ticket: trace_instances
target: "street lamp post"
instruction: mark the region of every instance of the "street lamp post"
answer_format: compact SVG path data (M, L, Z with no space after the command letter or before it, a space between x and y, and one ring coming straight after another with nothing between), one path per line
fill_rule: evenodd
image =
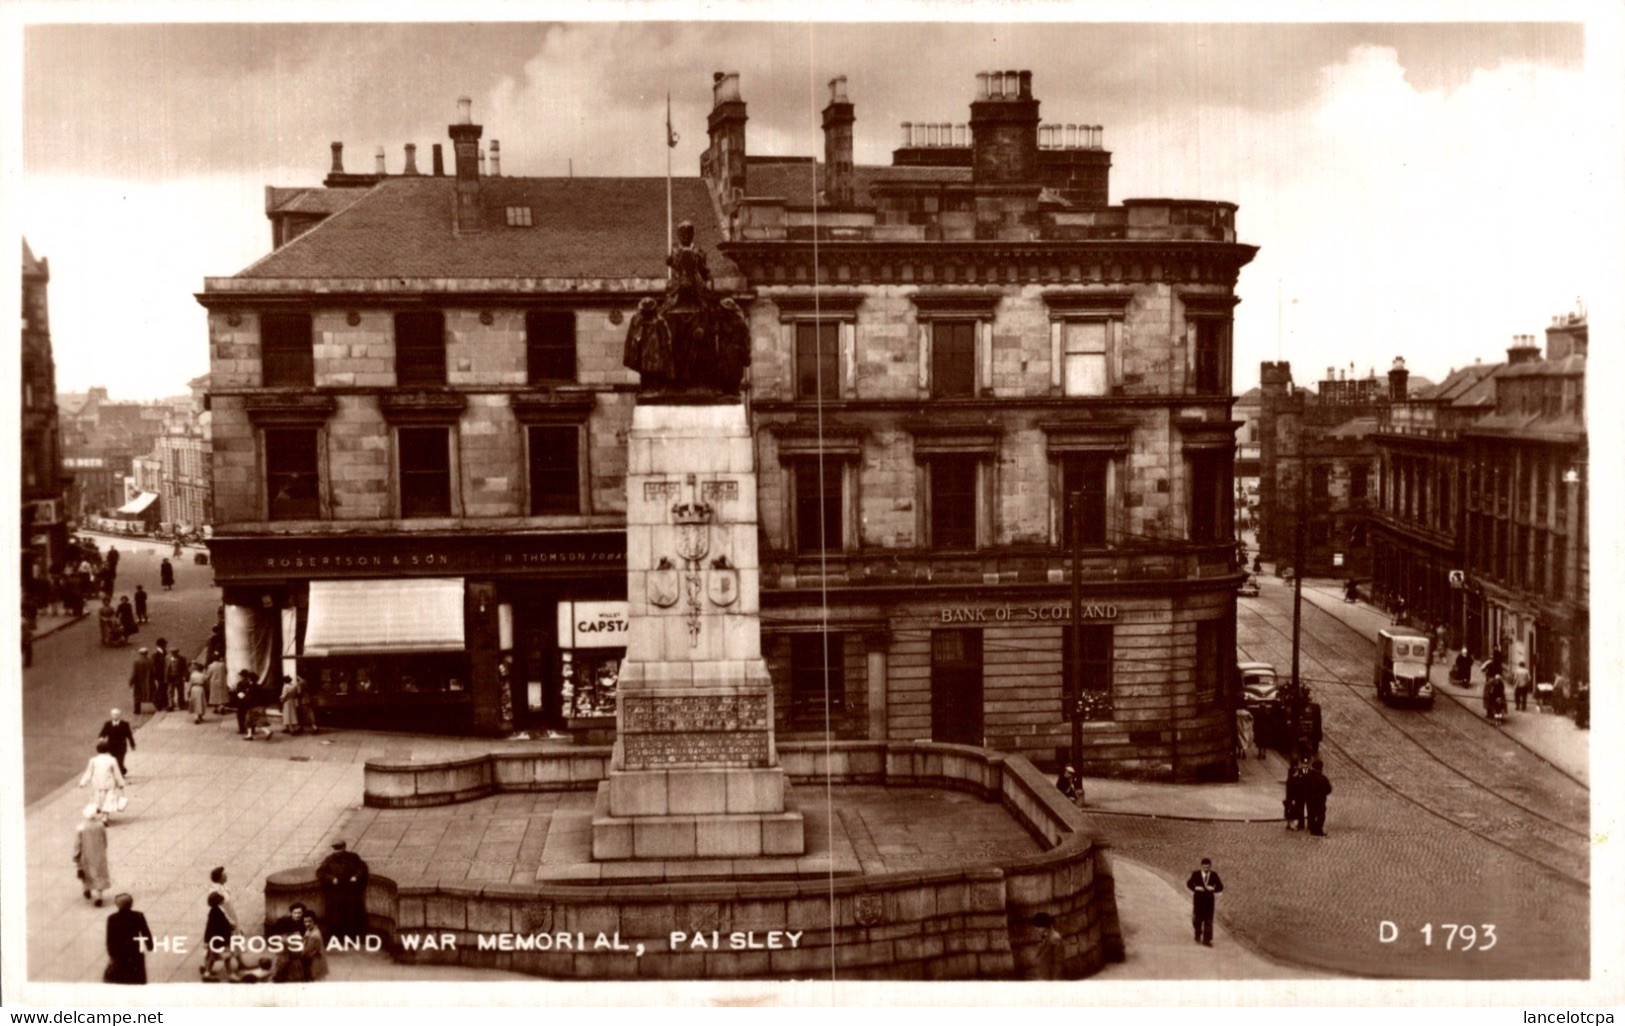
M1067 498L1067 530L1071 559L1071 628L1069 657L1072 670L1066 701L1070 716L1070 751L1071 765L1082 773L1082 690L1083 686L1081 553L1082 545L1082 494L1072 491Z

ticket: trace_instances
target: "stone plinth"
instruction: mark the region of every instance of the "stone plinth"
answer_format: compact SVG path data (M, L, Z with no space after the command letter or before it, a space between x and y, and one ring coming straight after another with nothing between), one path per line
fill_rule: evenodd
M803 816L785 805L787 786L774 744L771 681L761 655L757 497L753 444L743 404L656 405L638 404L627 448L627 562L630 635L618 687L617 736L609 777L601 786L592 825L592 857L596 860L744 858L799 855L805 850Z

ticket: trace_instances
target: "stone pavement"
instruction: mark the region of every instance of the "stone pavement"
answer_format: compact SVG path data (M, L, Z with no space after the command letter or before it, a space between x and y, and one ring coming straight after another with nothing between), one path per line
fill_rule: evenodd
M1571 717L1539 712L1531 696L1528 711L1520 712L1512 708L1512 695L1508 689L1508 716L1502 730L1510 737L1579 782L1589 786L1589 731L1577 728ZM1387 613L1365 602L1348 603L1342 597L1341 586L1333 582L1305 579L1303 599L1372 640L1380 629L1394 622ZM1449 662L1434 664L1431 676L1436 695L1456 701L1479 716L1483 714L1482 697L1483 680L1481 668L1475 667L1472 687L1464 689L1449 683Z
M363 766L369 757L432 758L486 751L494 745L534 748L567 745L569 741L498 741L344 732L302 737L279 735L271 741L242 742L232 717L212 717L197 726L183 713L156 714L138 730L139 749L130 755L130 807L108 828L113 891L129 890L158 936L171 938L171 948L148 956L153 983L195 981L203 921L202 897L211 867L226 866L241 920L251 928L263 920L262 880L271 872L306 864L372 814L361 806ZM81 897L71 861L73 834L88 796L74 781L27 807L28 975L34 981L97 982L105 964L103 925L110 908L94 908ZM984 824L967 833L958 828L959 796L949 795L935 815L855 812L870 836L861 855L889 868L927 867L971 842L988 852L1031 845L1023 836L993 836ZM1106 811L1182 816L1202 814L1204 791L1212 795L1211 812L1244 819L1278 805L1280 767L1274 761L1250 768L1245 783L1204 788L1089 781L1090 795ZM1117 856L1124 896L1148 950L1168 947L1154 962L1139 961L1140 972L1195 978L1225 972L1223 949L1183 948L1164 941L1171 924L1188 915L1188 894L1134 868L1131 860ZM333 966L335 979L417 979L416 970L364 955L336 955ZM442 967L433 974L435 980L520 979L512 974ZM1255 974L1279 975L1291 971L1262 962ZM189 939L184 952L173 950L181 936ZM393 855L408 833L401 827Z

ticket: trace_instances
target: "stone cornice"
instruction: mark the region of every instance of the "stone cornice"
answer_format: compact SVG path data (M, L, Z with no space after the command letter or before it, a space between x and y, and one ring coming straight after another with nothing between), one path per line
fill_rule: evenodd
M525 425L577 424L588 419L596 406L596 394L591 392L544 392L513 393L509 401L516 420Z
M757 288L780 284L843 287L865 284L914 284L924 286L1043 284L1159 284L1234 287L1240 270L1257 253L1257 247L1243 244L1176 240L978 241L821 241L816 247L806 241L730 241L718 247Z
M336 400L332 395L312 392L274 392L261 390L245 398L244 408L249 420L257 426L319 426L329 418L336 408Z
M912 413L923 420L956 411L971 411L1003 419L1013 412L1025 410L1098 411L1132 407L1189 408L1195 406L1223 406L1227 412L1235 397L1187 394L1093 397L1047 395L1023 396L994 395L960 399L883 398L828 400L797 400L755 399L751 405L758 414L810 413L821 408L826 418L832 418L870 413Z
M460 417L467 404L467 397L461 393L434 391L396 390L380 395L379 405L381 414L391 425L447 425L455 423Z

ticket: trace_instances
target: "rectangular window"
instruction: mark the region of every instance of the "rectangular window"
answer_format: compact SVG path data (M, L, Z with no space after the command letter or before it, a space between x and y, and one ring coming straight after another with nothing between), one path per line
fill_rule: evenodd
M1070 396L1102 396L1108 394L1109 388L1107 360L1107 321L1067 321L1063 326L1063 372L1064 394Z
M931 380L931 393L934 398L969 397L975 395L975 322L940 321L932 323Z
M1362 499L1366 497L1368 492L1368 484L1369 468L1364 465L1355 465L1350 468L1350 498L1355 499Z
M839 324L835 322L804 322L796 324L796 351L795 355L796 397L800 399L834 399L840 396L839 365Z
M1227 322L1212 318L1195 319L1194 390L1197 394L1210 395L1229 394L1229 326Z
M546 515L577 514L581 513L580 482L579 429L574 426L537 426L529 428L529 503L531 516Z
M1311 496L1315 499L1325 499L1329 497L1330 489L1330 469L1324 465L1313 467L1311 473Z
M267 506L269 520L313 519L320 516L319 489L318 442L316 429L269 429L264 432Z
M576 327L574 311L527 311L526 316L527 381L532 384L556 381L574 381L576 377Z
M824 726L843 715L845 710L844 665L845 634L837 632L797 634L790 635L790 719L794 724Z
M396 368L397 384L401 387L433 387L446 385L446 365L444 331L444 315L439 311L398 312L395 317Z
M1108 523L1107 492L1109 458L1102 454L1068 454L1061 462L1062 489L1061 544L1068 547L1074 543L1073 524L1074 496L1078 496L1077 521L1080 536L1076 540L1084 546L1098 546L1106 544Z
M940 549L974 549L977 538L977 461L975 457L955 455L932 458L929 465L931 546Z
M1209 543L1225 540L1230 527L1225 507L1229 492L1228 453L1214 451L1192 453L1189 457L1191 478L1190 482L1189 539L1194 542Z
M1108 721L1114 718L1112 695L1114 628L1110 625L1085 625L1081 627L1081 664L1075 659L1073 647L1074 627L1063 627L1062 635L1063 695L1078 694L1078 712L1085 721ZM1074 680L1081 680L1081 692L1074 692Z
M795 530L798 551L805 553L841 550L843 537L843 518L842 465L838 460L798 459L794 465L795 506Z
M261 329L262 379L263 387L311 387L314 383L311 317L307 314L262 314L260 320Z
M400 498L402 517L450 516L450 460L447 428L398 428Z
M509 227L529 227L533 226L532 209L528 206L508 206L506 210L506 222Z

